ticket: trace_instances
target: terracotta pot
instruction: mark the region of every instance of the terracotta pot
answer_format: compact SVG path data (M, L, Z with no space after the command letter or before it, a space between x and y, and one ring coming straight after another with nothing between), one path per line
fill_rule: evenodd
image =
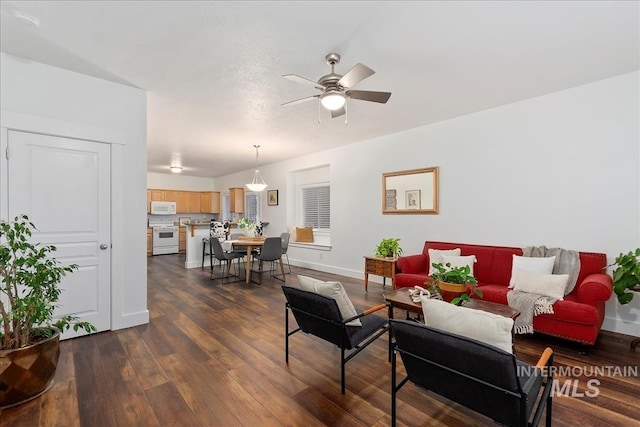
M56 329L52 337L26 347L18 349L0 351L0 409L19 404L37 397L46 391L52 385L60 353L59 344L60 332Z
M466 284L458 284L443 282L438 281L437 284L441 291L442 296L444 301L451 302L454 298L458 297L467 291L468 285Z

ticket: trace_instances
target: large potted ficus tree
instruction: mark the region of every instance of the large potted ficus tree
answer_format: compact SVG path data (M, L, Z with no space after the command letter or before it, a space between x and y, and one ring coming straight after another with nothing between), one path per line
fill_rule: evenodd
M76 265L64 266L49 254L56 251L55 246L33 243L29 240L35 227L26 215L20 215L12 221L0 220L0 311L1 317L0 340L0 408L16 405L37 396L46 391L53 381L59 354L59 338L61 332L73 327L77 331L80 327L89 333L96 331L94 326L87 322L80 322L73 316L54 317L54 312L61 293L60 282L63 276L77 269Z

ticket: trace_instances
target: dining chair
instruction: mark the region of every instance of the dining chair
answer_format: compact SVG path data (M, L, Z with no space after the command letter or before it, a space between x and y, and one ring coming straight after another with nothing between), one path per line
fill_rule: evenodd
M289 260L288 254L287 254L290 237L290 233L286 232L285 232L280 235L282 242L281 241L282 249L282 256L286 257L286 263L288 267L288 271L287 274L291 274L291 268Z
M204 261L207 256L211 258L210 246L209 241L213 236L218 239L225 238L226 234L226 228L224 223L212 220L210 222L209 236L201 239L203 244L202 249L202 256L201 269L205 268L204 267Z
M259 277L259 284L261 284L262 279L263 265L263 261L272 262L278 261L280 266L280 270L282 274L282 279L280 279L274 275L272 276L285 283L285 276L284 267L282 259L282 245L280 237L267 237L265 240L260 252L253 257L259 262L259 267L258 271Z
M229 277L230 268L233 263L233 260L238 260L238 269L240 269L240 259L244 256L240 253L230 252L226 252L223 250L221 242L216 238L211 238L209 241L210 245L211 261L211 280L214 280L214 258L220 262L220 266L223 270L220 277L223 284L225 278ZM240 277L239 271L236 272L235 276ZM224 268L226 266L226 274ZM225 265L223 266L223 261Z

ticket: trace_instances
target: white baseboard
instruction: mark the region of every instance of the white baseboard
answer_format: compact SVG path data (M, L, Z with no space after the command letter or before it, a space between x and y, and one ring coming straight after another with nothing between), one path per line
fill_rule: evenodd
M613 318L605 316L602 327L603 330L634 336L640 336L640 321L631 321L623 320L619 318Z

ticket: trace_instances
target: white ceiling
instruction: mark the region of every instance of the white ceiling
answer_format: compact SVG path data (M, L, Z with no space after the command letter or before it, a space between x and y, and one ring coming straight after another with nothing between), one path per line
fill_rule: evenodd
M255 161L254 143L260 145L260 165L400 131L637 70L639 66L639 3L635 1L521 1L471 2L333 1L322 2L106 1L1 1L1 51L22 57L145 89L148 94L148 172L167 173L172 160L180 161L186 175L214 177L252 168ZM348 126L342 118L331 119L323 109L319 124L316 101L282 108L282 103L318 93L314 89L280 77L288 72L314 80L330 71L323 58L332 51L343 57L335 72L343 74L359 61L377 72L357 85L357 89L393 92L388 104L349 100ZM28 26L14 17L17 9L39 19L39 27Z

